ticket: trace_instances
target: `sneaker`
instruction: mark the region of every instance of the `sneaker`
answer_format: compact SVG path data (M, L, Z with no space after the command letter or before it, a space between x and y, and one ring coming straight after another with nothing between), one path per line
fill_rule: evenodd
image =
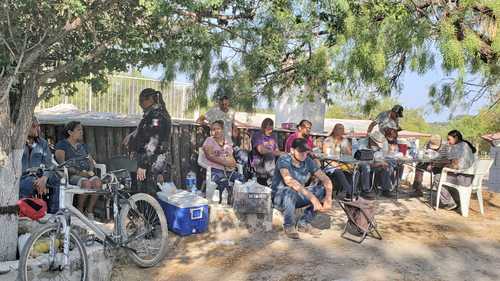
M455 203L451 203L453 204L449 204L443 207L445 210L452 210L456 208L457 208L457 204Z
M313 227L311 224L307 223L305 224L299 224L298 227L298 231L300 232L307 233L313 236L319 236L321 235L321 231L318 229Z
M287 226L289 227L284 227L284 231L286 236L291 239L300 239L299 233L297 231L294 226Z

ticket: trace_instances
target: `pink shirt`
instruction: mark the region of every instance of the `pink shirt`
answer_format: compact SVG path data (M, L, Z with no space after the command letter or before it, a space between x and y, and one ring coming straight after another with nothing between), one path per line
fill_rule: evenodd
M203 148L211 147L213 152L216 157L225 158L226 158L233 155L233 151L232 146L225 141L224 145L222 146L217 143L213 137L208 137L203 144ZM224 170L224 166L221 165L217 163L213 162L208 159L206 159L206 160L210 167L222 170Z
M293 132L287 139L285 145L285 152L290 152L290 149L294 140L298 138L298 132ZM308 136L306 141L309 148L310 149L312 149L314 145L313 142L313 140L311 136Z

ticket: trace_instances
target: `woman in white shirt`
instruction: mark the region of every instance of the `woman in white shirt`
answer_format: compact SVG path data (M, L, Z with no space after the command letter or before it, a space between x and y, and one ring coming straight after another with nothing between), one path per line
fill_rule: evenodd
M352 156L352 149L351 144L348 139L344 137L345 132L343 124L337 123L334 127L330 135L324 140L322 150L324 154L329 155L333 155L340 158L343 155ZM325 170L336 186L339 186L341 190L346 191L346 199L350 199L352 195L352 183L347 179L352 177L351 170L349 166L344 164L340 162L332 161L330 164L330 168Z
M474 154L478 150L468 141L463 139L462 134L457 130L453 130L448 133L447 137L449 148L448 156L451 162L447 165L447 167L458 170L465 170L471 167L474 163ZM471 185L474 176L458 173L447 173L447 181L451 183L463 186L467 186ZM444 205L444 209L451 210L457 207L456 201L447 188L442 188L440 198L440 204Z

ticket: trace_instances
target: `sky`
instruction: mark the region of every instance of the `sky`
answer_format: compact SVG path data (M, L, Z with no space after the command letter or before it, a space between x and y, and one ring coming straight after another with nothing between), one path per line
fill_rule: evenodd
M445 109L438 113L433 112L428 95L429 88L433 83L437 83L447 76L441 71L440 66L436 63L435 67L423 75L412 72L406 71L401 78L401 80L403 87L401 92L397 98L404 107L412 109L417 108L424 108L423 115L427 122L445 122L449 121L450 111ZM468 108L469 109L460 108L453 111L453 116L468 114L477 114L479 109L487 104L485 100L480 100ZM142 74L148 78L157 79L161 79L163 74L163 69L159 67L155 70L148 68L143 69ZM176 81L181 82L190 82L187 76L181 74L176 76Z

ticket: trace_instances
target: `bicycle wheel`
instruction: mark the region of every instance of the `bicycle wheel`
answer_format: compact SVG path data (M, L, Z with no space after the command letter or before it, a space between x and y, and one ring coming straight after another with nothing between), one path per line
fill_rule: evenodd
M127 253L134 263L141 267L150 267L156 265L163 259L166 254L168 242L168 234L166 218L162 209L158 202L152 196L142 193L138 193L129 198L130 203L122 207L120 214L120 218L121 232L124 238L127 242L126 247L128 248ZM136 207L131 209L131 205Z
M20 258L19 273L21 281L36 280L64 280L87 281L88 275L88 264L87 255L83 243L77 234L72 229L70 233L68 264L64 266L64 255L63 248L64 234L60 231L56 225L52 224L41 228L30 237L24 246Z

